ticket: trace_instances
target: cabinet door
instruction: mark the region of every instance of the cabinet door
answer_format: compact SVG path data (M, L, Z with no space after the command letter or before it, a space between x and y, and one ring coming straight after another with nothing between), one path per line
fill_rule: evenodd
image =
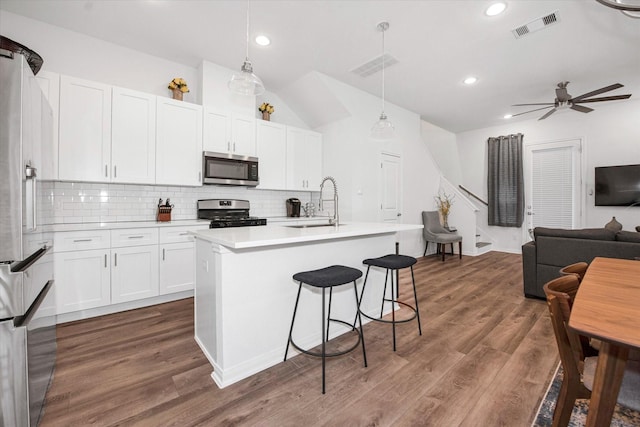
M223 153L231 152L231 125L230 118L226 113L210 109L205 109L204 113L203 146L203 151Z
M111 157L112 177L111 182L138 183L155 184L156 110L156 96L117 87L113 88L112 111Z
M156 160L156 184L199 186L202 182L202 108L194 104L158 97L157 101Z
M61 75L60 82L59 141L59 162L58 175L60 180L74 180L100 182L109 181L111 129L111 86Z
M111 250L112 260L112 278L111 283L112 303L118 303L157 296L159 288L158 285L158 245L149 245L145 246L126 247Z
M291 190L310 190L315 191L319 190L320 182L322 178L322 143L321 134L311 131L288 127L287 130L287 187Z
M194 289L195 279L195 242L191 242L167 244L161 245L160 270L160 295Z
M60 74L40 70L36 78L52 110L52 116L50 128L52 133L50 142L43 147L43 152L41 166L39 173L40 179L47 180L54 180L58 179L58 137L59 115L60 79Z
M286 177L286 126L280 124L259 120L256 125L257 139L257 155L259 159L259 175L260 183L258 188L263 189L270 189L281 190L287 188Z
M56 291L57 310L59 314L110 305L110 277L109 250L88 250L86 251L65 252L54 254L54 272Z
M307 131L305 136L306 172L307 185L306 190L318 191L323 177L322 174L322 135L319 133L311 131Z
M233 153L241 155L256 156L256 120L252 117L238 115L234 114L232 117L232 149Z

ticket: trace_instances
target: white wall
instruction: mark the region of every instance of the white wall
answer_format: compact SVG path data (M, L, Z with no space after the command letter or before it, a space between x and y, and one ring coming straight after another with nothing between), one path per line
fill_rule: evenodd
M459 160L458 147L456 143L456 136L455 134L423 120L421 123L421 135L429 150L432 154L442 173L450 181L454 183L462 183L462 177Z
M170 92L167 86L174 77L184 77L191 91L184 96L185 101L195 103L199 92L198 75L196 68L163 59L64 29L2 10L0 14L0 27L2 35L26 46L40 54L44 61L42 69L58 73L168 97Z
M370 137L370 129L380 116L379 98L354 88L324 75L319 74L327 88L336 96L350 113L350 117L322 126L316 129L324 134L324 146L323 159L325 175L334 175L339 186L340 202L340 210L345 213L344 218L357 221L378 221L380 217L380 157L382 152L400 154L402 158L402 213L401 222L409 224L422 224L421 211L432 210L434 206L433 196L438 192L440 171L421 136L421 120L417 114L388 103L385 109L388 116L395 127L395 138L391 141L377 141ZM414 256L421 256L424 249L421 230L401 233L399 240L401 253Z
M524 134L524 143L529 144L579 138L583 140L583 182L581 194L586 199L583 227L603 227L614 215L626 230L633 230L635 226L640 225L640 208L606 207L594 206L594 196L588 194L594 188L594 167L599 166L640 164L640 99L599 103L593 105L595 111L585 114L569 110L557 113L540 122L534 113L531 120L513 123L507 122L502 126L493 127L464 132L457 135L457 140L463 185L486 200L487 194L486 178L487 174L486 141L490 137L520 132ZM488 227L488 230L496 240L496 248L512 251L518 251L522 242L522 229Z

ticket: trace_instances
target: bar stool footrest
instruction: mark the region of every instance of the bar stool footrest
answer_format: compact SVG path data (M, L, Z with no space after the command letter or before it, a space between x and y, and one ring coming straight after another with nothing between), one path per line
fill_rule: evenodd
M346 333L355 332L357 335L357 341L350 347L348 349L337 352L325 353L324 357L335 357L343 355L348 353L356 349L360 344L362 340L362 332L356 328L351 324L345 321L337 319L327 319L332 322L340 323L352 329L352 330ZM317 352L309 350L304 349L299 346L291 338L290 342L292 346L302 353L312 356L317 357L323 357L322 352ZM327 344L330 341L326 341Z
M413 320L417 317L417 312L416 308L408 304L401 301L395 301L395 303L400 304L410 309L414 313L411 317L404 319L389 320L370 316L361 310L359 310L361 315L373 321L392 324L393 323L404 323L409 322ZM392 302L391 299L384 298L383 300L388 302Z

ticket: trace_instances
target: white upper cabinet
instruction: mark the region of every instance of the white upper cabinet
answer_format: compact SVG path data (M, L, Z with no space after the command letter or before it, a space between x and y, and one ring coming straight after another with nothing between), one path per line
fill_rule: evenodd
M156 184L197 186L202 184L202 135L203 131L202 120L202 106L165 98L157 97L157 106L156 151Z
M287 129L285 125L280 124L267 121L258 120L256 124L257 142L257 156L259 159L259 189L271 189L278 190L287 189L286 175L287 147Z
M207 108L204 113L204 134L203 147L204 151L252 156L256 156L256 122L255 118L238 114L225 112L213 109Z
M59 160L58 175L60 180L74 180L98 182L109 181L110 177L111 114L111 86L61 75L60 83L59 142Z
M52 114L51 127L52 131L50 143L43 147L43 154L39 174L40 179L47 180L54 180L58 179L58 136L59 114L60 84L60 74L49 72L41 70L36 77L36 79L52 109Z
M151 184L155 183L156 151L156 96L123 88L113 87L112 110L111 159L111 182Z
M286 157L287 188L291 190L318 191L322 177L322 134L307 130L288 127L287 130L287 159Z

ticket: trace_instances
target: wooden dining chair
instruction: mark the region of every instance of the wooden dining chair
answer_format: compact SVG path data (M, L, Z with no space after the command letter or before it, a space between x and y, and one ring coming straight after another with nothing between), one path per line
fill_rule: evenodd
M560 274L564 276L565 275L574 274L578 275L580 283L582 281L589 265L585 262L579 262L564 267L560 270Z
M589 346L587 340L568 327L573 301L580 285L578 274L569 274L550 281L544 287L553 328L564 374L557 400L553 418L553 427L566 427L570 421L571 415L576 399L586 399L590 398L597 358L589 355L594 351ZM618 398L618 403L636 409L640 402L638 391L640 387L640 361L629 361Z

